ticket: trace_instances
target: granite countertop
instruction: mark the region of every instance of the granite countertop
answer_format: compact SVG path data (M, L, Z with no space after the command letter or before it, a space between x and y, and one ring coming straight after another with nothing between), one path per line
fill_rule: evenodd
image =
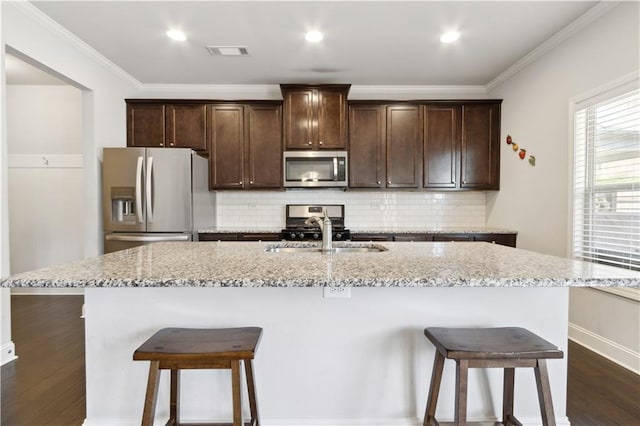
M517 231L511 229L488 227L461 227L439 228L388 228L366 229L360 229L346 226L353 233L390 234L397 234L428 233L432 234L441 233L477 233L500 234L517 234ZM258 229L236 228L209 228L198 230L198 233L280 233L283 228L273 229Z
M268 287L314 287L333 286L376 287L460 287L599 286L640 287L640 273L526 251L489 243L467 242L382 243L389 251L377 253L284 253L266 252L265 248L273 246L300 246L294 243L240 242L173 242L147 245L71 263L16 275L0 280L2 287ZM350 246L367 246L362 243L349 243ZM334 243L337 247L347 243Z

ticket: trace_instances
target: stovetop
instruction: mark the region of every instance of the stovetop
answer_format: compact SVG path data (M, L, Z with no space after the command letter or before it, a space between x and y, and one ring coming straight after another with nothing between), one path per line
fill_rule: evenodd
M304 223L311 217L324 218L325 211L332 221L332 236L334 241L342 241L350 239L351 235L349 230L344 228L344 205L286 205L286 228L281 231L281 238L289 241L296 240L322 240L322 232L320 227L316 222L308 224Z

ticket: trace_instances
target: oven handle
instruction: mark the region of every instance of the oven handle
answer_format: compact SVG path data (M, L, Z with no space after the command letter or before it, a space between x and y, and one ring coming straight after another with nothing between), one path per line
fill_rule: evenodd
M333 157L333 161L334 177L334 181L337 181L338 177L338 159L337 157Z

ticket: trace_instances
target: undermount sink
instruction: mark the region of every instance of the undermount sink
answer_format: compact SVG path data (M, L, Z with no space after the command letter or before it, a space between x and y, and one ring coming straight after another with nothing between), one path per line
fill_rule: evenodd
M376 244L351 244L347 245L345 244L335 245L335 244L329 253L372 253L388 251L386 247ZM296 245L288 244L286 245L273 245L265 248L265 252L288 253L319 253L323 252L320 245Z

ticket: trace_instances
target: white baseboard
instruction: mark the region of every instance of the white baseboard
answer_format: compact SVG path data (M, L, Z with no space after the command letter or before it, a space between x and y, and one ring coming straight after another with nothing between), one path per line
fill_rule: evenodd
M422 419L414 418L370 419L336 418L325 418L321 419L303 418L261 418L261 425L266 426L422 426ZM93 420L85 419L83 426L136 426L140 424L140 419L123 420ZM478 426L495 426L498 422L497 418L473 418L468 420ZM540 418L517 418L526 426L543 426ZM556 417L556 426L571 426L567 417ZM153 426L160 426L165 424L168 419L156 419ZM193 421L193 419L181 419L181 421L189 422ZM451 419L444 419L441 421L451 421Z
M11 341L0 346L0 365L4 365L18 358L15 354L15 344Z
M619 365L637 374L640 374L640 353L617 343L586 329L574 324L569 323L569 339L599 354Z

